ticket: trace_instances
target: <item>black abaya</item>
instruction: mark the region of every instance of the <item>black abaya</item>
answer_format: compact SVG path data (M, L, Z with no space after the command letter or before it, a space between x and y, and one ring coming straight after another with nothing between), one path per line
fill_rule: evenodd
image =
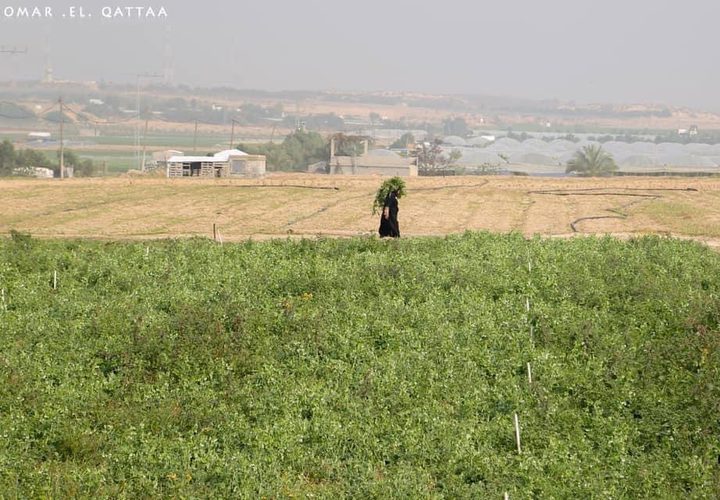
M399 225L397 217L399 209L396 193L392 192L386 198L381 216L379 231L380 237L400 237ZM389 217L385 218L386 209L387 209Z

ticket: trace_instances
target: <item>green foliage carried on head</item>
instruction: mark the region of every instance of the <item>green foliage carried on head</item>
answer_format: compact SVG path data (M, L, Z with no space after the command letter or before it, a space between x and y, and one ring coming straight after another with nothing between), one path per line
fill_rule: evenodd
M373 214L376 214L383 206L388 195L393 191L397 191L397 197L400 198L406 194L406 186L404 180L398 176L385 180L377 191L373 205Z

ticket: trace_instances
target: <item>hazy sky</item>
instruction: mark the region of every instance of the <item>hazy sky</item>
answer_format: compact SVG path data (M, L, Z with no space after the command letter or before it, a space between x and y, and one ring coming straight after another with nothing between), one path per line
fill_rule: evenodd
M449 0L430 2L395 0L296 0L230 1L147 0L124 4L92 0L58 1L0 0L0 45L28 47L27 55L0 54L0 80L41 78L47 44L56 78L134 82L138 72L161 72L166 64L166 40L171 41L175 83L262 89L412 90L445 93L467 93L598 102L658 102L720 110L720 57L718 53L719 0L517 0L513 1ZM168 17L151 19L103 18L101 7L118 5L153 7L157 13L163 5ZM21 7L43 7L52 4L52 18L19 19L5 16ZM69 19L69 5L80 7L93 17Z

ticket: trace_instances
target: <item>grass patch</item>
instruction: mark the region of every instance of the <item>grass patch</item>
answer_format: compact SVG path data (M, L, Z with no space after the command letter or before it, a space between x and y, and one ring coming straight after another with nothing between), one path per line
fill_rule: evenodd
M662 200L650 203L639 209L638 213L646 215L654 222L667 228L674 233L693 236L720 237L720 212L715 205L707 204L701 208L688 203ZM697 212L702 209L702 214Z
M690 219L695 215L695 208L690 204L679 202L673 202L662 201L650 203L643 211L659 220L667 218Z

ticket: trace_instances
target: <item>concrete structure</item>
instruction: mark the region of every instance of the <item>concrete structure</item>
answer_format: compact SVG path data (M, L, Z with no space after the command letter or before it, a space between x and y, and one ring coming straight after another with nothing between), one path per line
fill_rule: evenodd
M191 177L214 178L241 177L255 177L264 175L266 171L266 158L262 155L250 155L236 149L222 151L212 156L189 156L177 155L166 159L166 177Z
M371 175L375 174L391 176L418 176L418 170L415 158L406 158L388 150L378 150L368 151L368 141L363 141L363 154L356 156L335 156L335 141L331 138L331 145L330 158L328 164L329 174L363 175Z

